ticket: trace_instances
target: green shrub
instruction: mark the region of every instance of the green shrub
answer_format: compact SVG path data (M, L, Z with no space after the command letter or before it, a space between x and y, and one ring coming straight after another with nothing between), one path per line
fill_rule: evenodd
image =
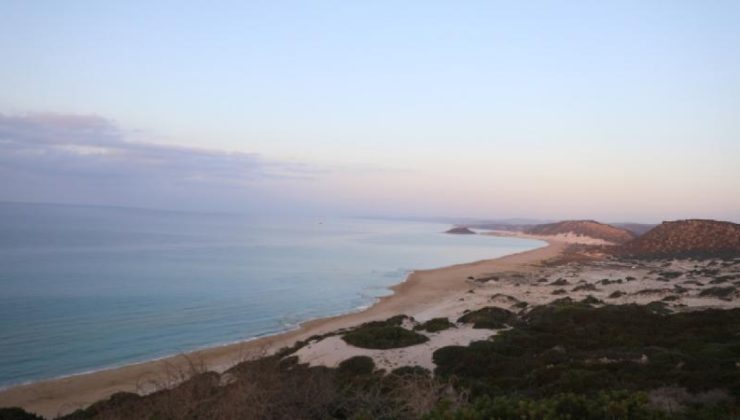
M338 366L338 372L343 375L353 377L351 376L367 375L372 373L375 368L375 364L372 358L367 356L355 356L341 362Z
M43 417L30 413L21 408L17 407L8 407L6 408L0 408L0 419L5 420L43 420Z
M529 306L528 302L521 301L513 305L513 308L520 309L524 309L528 307Z
M573 292L584 291L598 291L597 287L595 285L591 284L582 284L572 289Z
M474 328L497 329L505 328L509 324L513 324L517 318L515 314L505 309L496 307L486 307L481 309L467 313L458 319L458 322L465 323L472 323Z
M221 375L214 373L199 374L174 387L167 387L143 396L123 392L64 417L68 420L127 418L146 419L205 419L209 418L270 419L419 419L605 419L739 419L740 371L735 364L740 358L740 309L695 311L662 315L644 306L630 305L594 307L565 298L553 304L535 307L517 319L512 328L500 332L493 340L474 342L467 346L452 346L439 349L432 355L437 366L434 378L424 368L407 366L383 376L368 356L347 358L337 369L296 363L296 358L276 355L240 363ZM364 324L359 330L399 328L404 319ZM23 410L0 410L0 419L13 414L25 415L18 420L32 419Z
M735 287L729 286L727 287L712 287L702 290L699 294L699 296L704 297L717 297L721 299L727 300L731 300L733 295L736 291Z
M430 340L426 336L413 331L407 330L399 326L391 325L363 325L343 335L342 339L347 343L356 347L372 349L387 349L405 347L420 344Z
M431 372L427 369L423 367L419 366L404 366L395 369L391 371L391 375L402 376L429 377L431 376Z
M668 314L671 312L667 303L661 300L662 301L654 301L649 303L644 307L646 308L654 313L663 315Z
M418 330L423 330L429 332L437 332L448 329L455 326L450 322L448 318L435 318L431 319L424 323L414 328Z
M500 396L495 398L483 397L477 399L472 403L456 410L450 410L443 406L438 407L424 418L430 420L449 420L458 419L463 420L506 419L533 420L605 419L646 420L668 419L665 413L649 408L646 395L639 393L612 392L603 393L591 398L581 395L566 393L547 398L534 400L509 396Z
M664 386L683 386L690 390L725 389L735 397L740 396L740 371L735 364L740 357L740 309L695 311L683 313L664 314L656 304L651 307L632 305L590 307L579 302L563 301L556 304L534 307L511 329L499 332L492 340L475 342L466 347L452 346L441 348L434 352L435 373L444 377L455 377L476 395L496 396L501 394L522 393L532 396L547 397L559 392L589 393L613 389L645 391Z
M550 294L555 295L562 295L567 294L567 291L564 289L556 289Z
M570 284L571 283L562 278L560 278L550 283L551 286L565 286Z
M588 296L579 302L589 305L596 305L603 304L603 301L597 298L592 295L588 295Z
M405 321L409 321L413 322L415 318L405 315L399 315L380 321L371 321L360 325L360 328L367 327L397 326L402 326Z

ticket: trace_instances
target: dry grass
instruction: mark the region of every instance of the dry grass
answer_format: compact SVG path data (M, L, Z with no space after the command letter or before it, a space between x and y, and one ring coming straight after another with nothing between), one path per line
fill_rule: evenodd
M207 372L208 368L204 360L198 357L181 354L178 358L172 361L163 361L161 372L150 377L143 377L138 379L136 388L138 394L146 394L172 388L196 376Z
M182 365L166 366L160 378L146 381L146 387L158 386L158 390L145 396L129 393L119 393L84 410L78 411L64 418L71 419L226 419L321 419L330 418L415 419L432 410L440 400L446 400L453 408L467 401L467 395L459 392L449 383L421 374L399 375L384 375L380 372L350 376L341 374L338 370L297 364L295 358L283 359L273 356L245 361L223 374L203 371L204 365L197 360L188 360Z

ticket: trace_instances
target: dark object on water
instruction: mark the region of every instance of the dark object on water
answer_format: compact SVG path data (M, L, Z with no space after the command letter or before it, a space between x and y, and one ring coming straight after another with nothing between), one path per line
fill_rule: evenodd
M470 229L466 227L453 227L445 232L445 233L452 234L475 234L475 232Z

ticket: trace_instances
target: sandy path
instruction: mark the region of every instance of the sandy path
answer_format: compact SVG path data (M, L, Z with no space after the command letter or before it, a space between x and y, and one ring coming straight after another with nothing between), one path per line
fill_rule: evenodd
M534 270L540 261L556 256L566 247L568 243L547 238L536 238L548 241L548 245L534 250L495 259L457 265L436 269L415 271L409 275L406 281L393 287L394 294L380 299L376 304L361 312L310 321L293 331L245 342L202 350L187 354L189 359L204 363L211 370L222 371L240 361L288 346L299 340L372 320L386 319L396 314L430 311L447 296L465 291L470 287L466 280L468 276L478 277L498 272ZM19 406L36 413L49 417L65 414L121 391L137 392L147 390L147 383L164 377L168 365L183 369L188 363L184 356L174 356L163 359L96 372L13 387L0 392L0 406Z

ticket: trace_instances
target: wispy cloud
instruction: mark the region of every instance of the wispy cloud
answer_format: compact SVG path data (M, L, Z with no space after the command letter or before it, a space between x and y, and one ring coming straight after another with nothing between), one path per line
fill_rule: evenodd
M25 201L44 201L170 207L264 209L296 205L284 191L294 190L331 172L330 168L304 163L269 159L255 153L229 152L159 144L140 140L142 134L124 129L109 119L97 116L54 114L36 114L14 115L0 114L0 185L0 200Z
M156 178L160 181L180 182L209 182L225 184L245 184L262 179L289 178L309 178L323 171L319 167L299 163L268 160L257 154L218 151L131 141L129 133L107 119L97 116L64 115L58 114L34 114L15 116L0 114L0 165L18 170L56 174L103 177Z

